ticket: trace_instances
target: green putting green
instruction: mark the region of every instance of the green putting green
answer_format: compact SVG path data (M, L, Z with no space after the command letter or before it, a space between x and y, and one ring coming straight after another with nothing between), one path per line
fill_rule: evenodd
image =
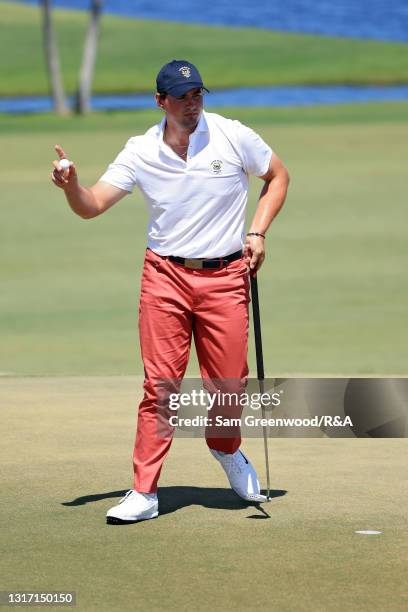
M105 513L131 485L131 459L143 371L138 352L137 321L138 285L145 244L146 209L139 193L127 198L100 218L85 222L74 215L49 180L54 143L60 142L77 164L82 182L92 184L130 135L140 133L160 118L157 112L96 114L83 119L48 116L0 117L0 178L2 186L2 258L0 394L3 421L2 460L3 557L2 590L76 590L78 610L206 610L210 607L248 611L260 606L279 612L323 612L405 610L406 556L407 545L405 509L406 440L324 439L272 439L270 445L273 500L260 510L240 500L229 489L225 476L200 439L176 439L163 470L159 492L160 518L124 528L105 525ZM225 109L221 112L254 126L287 163L292 179L287 205L267 234L268 257L259 276L266 374L406 374L406 290L405 153L408 130L405 104L379 105L374 104L303 109ZM263 444L259 438L242 442L265 487ZM249 209L253 212L260 183L253 181ZM359 530L378 530L383 533L371 537L354 533ZM197 363L193 357L188 373L197 374ZM249 362L254 373L255 362L252 342Z
M254 126L286 162L292 178L287 203L267 234L267 258L259 276L266 375L275 376L286 373L361 374L405 374L407 337L406 308L408 292L405 280L407 266L406 187L405 149L408 137L407 104L373 104L299 109L223 109L223 113ZM161 118L158 110L140 113L96 114L84 119L69 118L62 120L52 116L0 117L0 133L2 201L2 274L0 372L28 375L138 374L143 371L138 348L137 319L139 277L145 248L146 209L141 196L137 191L97 219L85 222L71 212L63 196L49 181L54 144L59 142L77 164L81 180L88 185L96 181L130 136L142 132ZM253 179L248 216L253 212L261 183ZM188 373L198 372L194 355ZM249 359L254 369L253 343Z
M161 514L157 519L129 526L106 526L105 514L131 484L131 460L137 403L140 398L141 377L99 377L45 378L3 378L0 382L0 397L3 421L2 452L2 590L50 591L65 590L77 592L77 610L207 610L211 608L245 611L260 607L276 611L329 612L387 610L398 612L406 609L406 440L324 439L270 439L273 500L261 510L242 501L232 492L218 463L212 458L202 439L175 439L161 476L159 495ZM261 484L265 484L262 439L249 439L242 444L257 469ZM380 530L381 535L365 536L354 533L358 530Z

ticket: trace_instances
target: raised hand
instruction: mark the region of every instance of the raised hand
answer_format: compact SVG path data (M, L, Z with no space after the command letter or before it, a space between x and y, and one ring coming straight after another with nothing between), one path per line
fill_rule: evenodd
M64 189L77 181L77 174L75 166L73 162L69 162L67 156L61 146L57 144L55 148L59 159L52 162L54 169L51 175L52 182L58 187Z

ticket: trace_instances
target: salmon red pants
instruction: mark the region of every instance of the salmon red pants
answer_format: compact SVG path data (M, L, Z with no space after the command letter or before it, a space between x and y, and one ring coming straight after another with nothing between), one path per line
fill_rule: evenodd
M188 362L193 335L202 379L238 379L245 382L249 371L247 363L249 283L247 268L243 258L234 261L219 270L208 269L192 270L173 262L147 248L142 276L139 312L139 330L142 356L145 371L144 396L139 406L137 430L133 457L134 473L134 490L145 493L155 492L163 462L169 450L173 438L159 436L157 432L157 412L158 408L157 383L164 379L182 379ZM210 448L229 453L235 452L241 444L239 432L233 437L205 437Z

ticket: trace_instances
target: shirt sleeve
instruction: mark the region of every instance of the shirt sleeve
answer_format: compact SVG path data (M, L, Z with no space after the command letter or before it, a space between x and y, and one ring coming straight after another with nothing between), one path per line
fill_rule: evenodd
M262 176L267 173L273 152L272 150L257 133L250 128L242 124L238 121L235 121L240 154L242 161L244 171L248 174L258 176Z
M136 174L137 166L136 167L137 158L132 145L134 139L130 139L126 144L124 149L120 152L114 161L108 167L106 171L99 180L110 184L121 189L132 192L134 187L137 182Z

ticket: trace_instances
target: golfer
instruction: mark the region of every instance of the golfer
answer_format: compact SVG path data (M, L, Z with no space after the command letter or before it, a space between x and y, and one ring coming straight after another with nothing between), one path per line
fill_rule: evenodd
M186 369L193 335L203 381L234 380L245 384L248 373L247 356L248 334L249 273L256 274L265 258L265 235L271 222L283 206L288 186L288 173L280 159L254 131L239 122L203 110L204 84L196 67L186 60L174 60L162 67L157 77L156 104L164 113L163 120L142 135L132 137L97 183L88 189L79 183L75 164L64 170L66 156L60 145L55 146L59 159L53 162L52 182L63 191L72 210L86 220L101 214L138 187L143 193L149 212L147 245L142 276L139 316L139 331L144 370L144 396L139 407L137 431L133 455L134 475L133 487L120 502L107 513L107 523L133 522L158 516L157 485L163 462L170 448L172 437L158 435L158 389L162 380L182 380ZM211 428L206 434L207 445L224 470L234 491L245 500L260 500L260 489L255 470L240 449L240 432L228 437L215 436ZM263 181L259 202L248 233L244 231L249 175L255 175Z

